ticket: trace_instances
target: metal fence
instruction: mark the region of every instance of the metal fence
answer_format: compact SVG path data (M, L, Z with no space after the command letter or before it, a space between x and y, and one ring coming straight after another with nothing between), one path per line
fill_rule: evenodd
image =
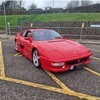
M78 27L38 27L24 26L13 26L13 27L9 25L8 24L7 30L7 34L10 35L14 35L21 31L26 29L31 28L42 29L40 28L45 29L52 29L56 31L61 34L62 34L66 37L73 39L87 39L100 40L100 27L95 28L91 27L84 27L86 28ZM2 31L1 30L0 33L4 33L6 32L2 30L5 30L5 27L0 27L0 31L1 29Z

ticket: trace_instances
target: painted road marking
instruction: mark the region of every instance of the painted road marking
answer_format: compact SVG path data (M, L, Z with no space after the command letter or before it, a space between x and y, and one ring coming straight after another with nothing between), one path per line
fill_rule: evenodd
M100 73L97 72L90 69L86 67L84 67L84 69L98 76L100 76Z
M3 55L2 48L2 44L0 40L0 77L3 76L1 77L5 77L5 72L3 59Z
M70 89L62 82L50 72L46 70L45 70L48 75L58 84L61 86L66 93L66 94L70 95L81 98L82 99L83 98L87 100L100 100L100 98L98 97L93 96L86 94L76 92Z
M16 83L21 84L28 86L30 86L38 88L45 89L51 91L58 92L66 94L64 90L63 92L63 89L50 86L46 85L39 84L31 82L21 80L7 77L3 78L4 77L0 77L0 79L7 81Z
M15 55L14 53L14 57L19 57L24 55L20 53L16 53Z
M92 58L96 60L100 60L100 59L92 56Z
M55 78L54 79L55 81L59 81L57 83L64 88L58 88L50 86L39 84L25 81L11 78L7 77L3 78L5 77L0 77L0 79L7 81L12 82L19 84L22 84L28 86L39 88L51 91L56 92L57 92L68 95L77 97L82 98L84 98L90 100L100 100L100 98L98 97L93 96L81 93L76 93L78 92L73 91L68 88L58 79L53 75L53 77L52 75L52 73L48 72L46 72L51 74L51 77Z

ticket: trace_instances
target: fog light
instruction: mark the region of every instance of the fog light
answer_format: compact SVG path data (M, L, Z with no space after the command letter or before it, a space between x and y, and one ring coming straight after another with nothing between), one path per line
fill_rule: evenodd
M62 63L51 63L52 66L63 66L64 64L64 62L60 62Z

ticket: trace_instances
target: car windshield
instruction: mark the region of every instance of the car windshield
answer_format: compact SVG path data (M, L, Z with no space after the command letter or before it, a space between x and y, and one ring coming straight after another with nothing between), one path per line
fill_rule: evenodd
M61 35L60 35L56 32L52 30L35 30L33 36L34 36L34 40L39 41L44 41L48 40L61 39L62 38Z

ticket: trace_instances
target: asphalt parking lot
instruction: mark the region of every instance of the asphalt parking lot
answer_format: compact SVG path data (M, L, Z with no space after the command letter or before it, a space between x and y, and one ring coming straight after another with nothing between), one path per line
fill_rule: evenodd
M31 61L26 58L26 57L19 53L14 50L14 41L9 39L2 39L0 43L0 100L82 100L100 100L100 45L88 44L84 44L84 45L92 50L93 54L91 59L91 63L83 69L76 70L64 72L62 73L52 73L48 71L42 69L38 69L34 67Z

